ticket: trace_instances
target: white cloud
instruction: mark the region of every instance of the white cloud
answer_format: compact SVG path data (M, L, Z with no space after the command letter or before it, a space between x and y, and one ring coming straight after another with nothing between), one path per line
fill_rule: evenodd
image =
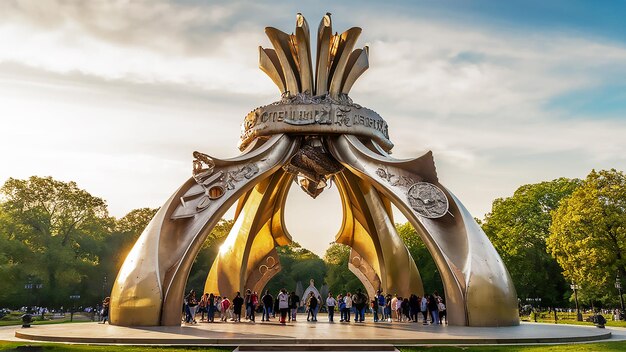
M91 192L108 200L112 213L118 217L135 207L160 205L188 176L191 151L198 150L220 157L235 156L240 122L249 110L277 99L277 90L257 67L257 45L269 46L262 29L269 24L291 33L294 13L283 13L270 6L254 3L182 5L159 2L73 2L0 2L0 121L11 130L0 141L3 163L0 178L45 175L76 181ZM521 184L559 177L583 177L592 168L626 168L626 121L593 115L567 119L567 110L546 110L546 103L564 93L614 83L626 76L626 48L621 44L574 36L564 32L534 32L501 28L472 26L439 18L409 18L393 9L377 8L375 17L367 6L335 8L334 29L341 31L354 24L364 27L360 46L370 43L370 69L355 85L351 94L354 101L379 112L389 123L396 157L410 157L432 148L441 180L479 217L489 210L493 198L509 195ZM335 194L312 203L294 195L293 200L302 206L290 211L287 222L295 240L306 243L303 237L319 239L318 253L322 253L337 229ZM308 206L313 214L333 213L316 230L305 220ZM319 18L309 18L313 30Z

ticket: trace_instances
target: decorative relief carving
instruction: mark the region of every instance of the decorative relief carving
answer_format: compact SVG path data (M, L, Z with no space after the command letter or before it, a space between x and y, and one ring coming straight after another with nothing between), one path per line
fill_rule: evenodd
M384 167L379 167L376 171L377 175L388 182L392 186L407 188L416 182L410 177L401 175L402 176L395 175L389 172L386 166L382 166Z
M428 218L439 218L445 215L448 211L449 205L448 200L444 192L439 188L433 184L425 182L419 182L411 185L407 193L407 197L410 205L415 212L419 215Z
M244 165L244 166L235 171L231 171L227 172L225 177L223 181L226 186L226 190L231 190L235 189L235 183L242 181L244 179L250 179L259 172L259 167L254 163Z
M319 96L312 96L306 93L299 93L295 95L283 94L280 101L255 109L246 116L241 127L240 148L242 150L257 137L281 133L288 133L292 132L301 134L308 131L312 134L328 133L333 134L354 134L368 136L375 139L389 150L392 146L388 133L388 126L382 117L372 110L363 107L355 103L346 95L341 95L336 99L327 94Z
M258 269L260 274L264 275L269 271L274 269L277 268L278 262L273 256L268 256L266 259L265 263L260 265Z
M215 164L211 158L206 154L194 151L192 156L194 157L192 174L195 180L200 184L213 173L214 168Z
M255 163L250 163L231 171L215 170L215 163L211 157L206 154L195 151L193 154L194 158L193 163L192 176L198 185L202 187L203 191L199 192L189 192L180 198L181 206L173 215L173 218L182 218L189 217L208 208L212 201L219 199L225 195L227 191L236 189L236 184L246 179L250 179L260 171L259 166ZM195 211L189 210L195 204ZM260 162L267 160L263 159Z

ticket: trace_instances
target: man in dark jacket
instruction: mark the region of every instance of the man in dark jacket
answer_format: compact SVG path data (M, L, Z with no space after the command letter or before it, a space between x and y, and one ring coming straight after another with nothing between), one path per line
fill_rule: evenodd
M273 296L269 293L269 290L266 290L264 295L262 298L263 308L263 312L262 321L266 321L265 320L269 321L270 319L270 315L272 311L274 300Z
M292 291L289 297L289 308L291 312L291 314L289 314L289 321L296 321L296 317L297 311L300 301L300 297L295 294L296 293Z
M364 322L364 316L365 310L368 300L368 296L359 289L357 289L357 291L352 297L352 301L356 311L355 322Z
M239 322L241 321L241 312L244 301L242 297L241 296L240 292L237 292L235 297L232 301L233 305L233 309L235 316L235 320Z

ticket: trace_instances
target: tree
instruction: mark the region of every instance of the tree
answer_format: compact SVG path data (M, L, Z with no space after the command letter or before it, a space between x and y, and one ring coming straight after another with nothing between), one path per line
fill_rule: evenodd
M193 288L197 292L203 292L205 281L212 265L217 255L221 245L230 232L234 224L234 220L221 219L218 223L212 230L205 240L198 254L194 260L194 263L190 271L189 277L186 286L186 292Z
M555 259L550 256L546 249L546 239L550 232L550 226L552 221L551 212L558 208L563 199L568 197L580 184L580 180L561 178L556 180L520 186L511 197L495 199L491 212L487 214L482 224L482 228L502 258L509 272L516 287L517 293L521 299L538 297L542 298L542 303L550 306L561 305L569 286L563 277L560 267Z
M626 175L622 172L612 169L597 172L593 169L580 188L575 190L569 198L564 200L554 214L549 236L547 240L548 249L562 267L565 277L581 286L581 293L589 299L611 301L618 300L613 287L617 271L622 278L626 277Z
M100 245L99 255L102 259L97 271L91 278L91 280L102 284L100 298L100 300L109 295L114 280L126 257L136 241L158 210L158 208L140 208L132 210L120 219L115 220L113 232Z
M20 272L14 272L13 294L19 294L26 282L44 285L29 301L31 305L37 303L56 306L66 303L69 292L80 293L87 289L89 274L99 264L98 247L113 227L113 219L108 216L106 204L102 199L91 195L77 186L75 182L64 182L55 180L50 177L41 177L33 176L27 180L9 179L0 190L3 201L0 207L3 213L2 232L11 247L3 251L3 256Z
M289 291L295 291L296 286L298 281L308 283L310 279L314 279L318 289L324 281L327 269L322 259L314 253L304 248L298 242L293 242L288 245L276 247L278 254L281 267L281 271L274 276L265 287L273 294L277 293L280 289L285 288Z
M337 243L333 243L327 250L324 256L324 260L327 267L327 273L325 278L325 282L329 287L330 292L345 294L347 292L356 292L357 288L365 292L365 288L358 278L349 270L348 265L351 248L349 246Z
M407 222L403 224L396 224L396 229L400 237L403 241L415 263L420 273L424 287L426 293L437 291L438 292L443 292L443 286L439 272L431 254L430 254L422 240L411 224Z

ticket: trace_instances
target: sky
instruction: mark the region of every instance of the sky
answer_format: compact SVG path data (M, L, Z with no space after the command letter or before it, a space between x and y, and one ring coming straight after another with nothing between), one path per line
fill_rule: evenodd
M370 68L354 85L349 96L357 103L376 111L387 121L395 158L412 158L432 149L441 183L458 196L475 217L483 218L496 198L510 196L519 186L563 177L584 178L591 169L626 168L626 0L597 3L586 1L202 1L4 1L0 1L0 181L36 175L77 182L80 188L106 200L111 214L119 218L134 208L160 206L191 174L192 151L197 150L219 158L236 157L241 121L251 109L279 100L279 91L258 68L258 46L271 47L263 28L269 25L290 33L294 30L296 13L301 12L314 30L325 12L332 13L334 31L342 32L355 25L364 28L357 46L370 46ZM293 187L286 205L287 227L294 240L322 256L342 224L339 195L332 187L315 200Z

